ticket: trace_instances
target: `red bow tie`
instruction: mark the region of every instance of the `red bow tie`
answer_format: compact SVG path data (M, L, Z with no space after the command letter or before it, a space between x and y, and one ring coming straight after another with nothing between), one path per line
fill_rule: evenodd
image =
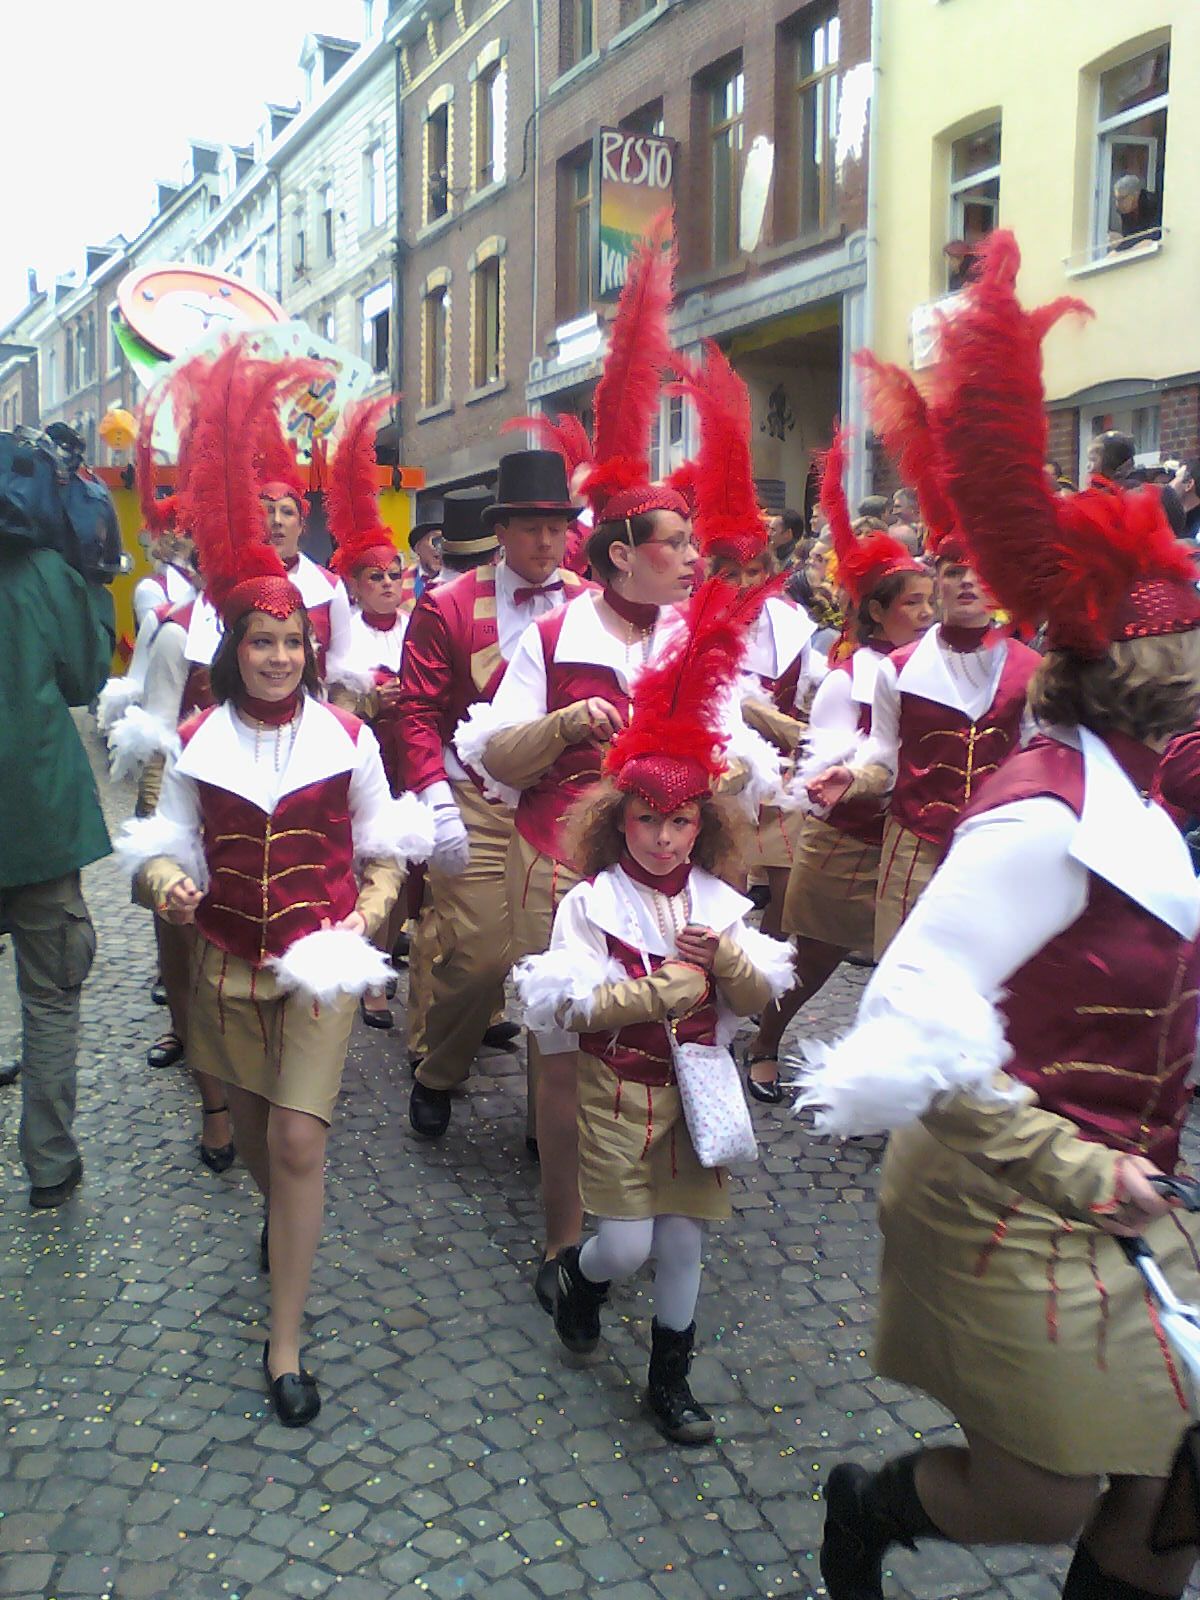
M516 588L513 595L514 603L519 606L528 605L537 596L549 595L564 588L563 580L555 580L540 586L522 586Z

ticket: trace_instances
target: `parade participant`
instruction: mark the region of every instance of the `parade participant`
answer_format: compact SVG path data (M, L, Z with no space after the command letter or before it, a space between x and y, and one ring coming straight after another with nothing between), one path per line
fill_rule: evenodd
M147 616L164 603L174 606L185 604L195 593L191 540L169 531L152 539L147 552L155 567L155 571L135 584L132 602L135 619L139 629Z
M752 465L750 393L717 345L709 343L702 366L677 360L682 392L694 400L700 420L701 444L691 475L695 509L694 531L708 573L751 589L767 583L780 570L758 502ZM824 658L810 648L816 622L781 594L769 594L749 633L740 686L743 720L774 745L789 766L803 732L813 691L824 670ZM763 932L776 937L781 934L783 902L803 815L794 805L781 810L782 790L759 805L745 865L750 873L765 876L770 896L760 924ZM765 1069L772 1061L748 1066L750 1093L777 1104L780 1092Z
M852 770L844 764L811 780L808 792L824 806L845 797L889 796L877 895L874 952L878 960L915 903L945 851L954 823L979 787L1018 744L1025 719L1026 690L1040 659L1032 649L993 626L991 599L971 565L965 541L937 485L937 467L923 400L908 374L868 358L866 396L877 430L892 453L912 472L927 533L926 548L935 561L938 622L920 640L894 652L877 674L870 740Z
M415 522L409 533L409 548L414 560L405 567L400 586L400 609L409 614L427 588L437 583L441 577L443 569L442 543L442 511L439 505L437 516Z
M648 454L663 372L672 358L666 321L672 295L674 249L663 249L663 232L655 229L634 255L618 307L602 375L595 390L594 463L583 484L597 520L588 544L589 567L604 591L587 593L524 631L491 704L475 710L457 742L462 755L500 785L520 791L506 872L513 960L547 950L557 905L578 879L563 840L562 818L600 773L603 746L625 725L631 677L664 642L660 620L691 595L697 560L685 498L672 488L651 483ZM546 1245L534 1287L545 1310L551 1310L556 1257L564 1246L577 1242L582 1226L576 1156L575 1040L566 1029L529 1034L528 1047L546 1221Z
M829 1475L822 1571L832 1600L879 1600L882 1558L891 1542L1059 1543L1079 1538L1063 1591L1068 1600L1147 1600L1181 1594L1197 1552L1155 1529L1169 1468L1189 1416L1180 1378L1149 1295L1112 1235L1143 1234L1170 1282L1198 1271L1192 1230L1147 1179L1176 1167L1200 985L1200 898L1182 838L1148 794L1163 745L1200 710L1200 598L1152 491L1087 492L1059 498L1047 482L1040 339L1071 301L1026 314L1014 295L1018 255L1011 234L992 234L960 314L944 325L931 418L949 493L983 581L1018 620L1048 620L1048 653L1031 686L1031 705L1046 734L1009 759L959 819L949 854L866 989L855 1030L818 1061L801 1100L820 1109L819 1127L841 1134L893 1130L879 1190L884 1247L876 1365L887 1377L925 1389L957 1417L966 1445L917 1450L872 1473L843 1463Z
M319 674L325 679L328 661L344 662L352 658L349 599L342 581L302 552L300 544L309 507L303 474L293 450L284 437L278 407L272 407L262 414L254 464L261 487L261 497L266 516L268 541L279 551L284 566L301 595L316 642Z
M884 827L882 803L874 798L843 800L826 809L814 810L804 789L808 777L835 762L851 760L870 734L873 696L880 667L892 651L909 645L932 624L932 582L925 568L885 531L858 533L851 523L843 486L844 454L840 433L827 454L821 481L821 502L836 550L839 584L849 600L853 622L852 650L827 675L815 695L793 785L792 806L801 820L782 913L782 931L795 937L797 984L763 1013L757 1035L746 1051L747 1085L753 1098L776 1104L783 1100L778 1058L784 1033L798 1011L815 996L846 957L872 947L877 883Z
M366 939L387 915L399 887L405 858L423 852L431 842L427 813L409 797L392 799L375 739L359 720L319 701L315 654L303 602L275 548L265 542L252 458L254 428L289 378L289 367L254 361L236 341L217 356L199 399L183 512L197 539L207 590L225 625L211 674L215 706L183 724L180 757L168 766L155 816L128 824L120 847L165 918L198 931L187 1049L193 1065L225 1083L240 1151L270 1210L262 1241L271 1274L270 1334L262 1361L276 1415L285 1426L303 1426L320 1410L317 1382L299 1363L302 1313L322 1221L324 1148L339 1086L356 996L387 969Z
M713 1420L689 1385L705 1222L730 1216L729 1173L700 1163L683 1112L673 1056L677 1046L724 1044L736 1029L736 1018L759 1009L791 981L787 947L746 926L750 903L723 879L739 870L740 815L713 793L727 762L719 708L732 687L745 645L745 624L762 600L715 579L702 586L689 605L685 625L635 683L629 723L614 738L604 762L604 779L583 792L570 817L565 839L580 880L556 909L549 951L519 965L516 980L530 1025L578 1035L578 1177L583 1207L597 1219L595 1233L581 1246L569 1243L558 1253L554 1318L557 1334L572 1357L593 1355L600 1338L600 1314L611 1280L627 1278L654 1257L654 1316L646 1405L662 1433L678 1443L697 1444L713 1438ZM728 1059L729 1076L737 1093L736 1068Z
M472 707L483 699L530 621L555 611L584 585L559 567L567 530L576 508L570 501L561 460L553 451L516 451L501 458L495 503L445 497L442 555L448 569L464 557L482 563L469 572L428 589L412 614L406 641L397 713L398 767L406 786L419 793L433 812L437 840L426 879L435 956L425 1010L425 1053L416 1070L409 1108L412 1128L426 1138L442 1137L450 1121L451 1090L463 1084L502 1004L510 941L504 872L512 826L511 806L503 796L488 796L472 754L455 755L453 737Z
M394 404L390 398L354 401L344 414L339 442L329 469L326 510L328 528L336 546L329 567L345 584L358 606L351 616L351 658L343 663L330 662L329 677L355 690L354 712L376 733L392 793L402 792L396 767L394 727L402 652L409 617L400 607L402 562L390 530L380 520L374 439L379 421ZM385 987L367 989L359 1005L366 1025L386 1030L395 1024ZM404 918L405 906L401 899L376 935L379 948L391 953Z

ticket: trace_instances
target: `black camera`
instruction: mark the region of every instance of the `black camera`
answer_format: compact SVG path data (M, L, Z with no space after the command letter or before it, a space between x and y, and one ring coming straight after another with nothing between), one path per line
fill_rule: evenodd
M55 550L89 581L107 583L133 565L122 547L116 511L106 485L80 472L85 450L80 436L65 424L56 423L44 432L23 426L14 433L0 433L0 542Z

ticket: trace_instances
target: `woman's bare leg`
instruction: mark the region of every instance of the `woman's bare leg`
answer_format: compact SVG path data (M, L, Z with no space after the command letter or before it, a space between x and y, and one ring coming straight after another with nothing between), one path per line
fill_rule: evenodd
M267 1150L269 1159L271 1304L270 1325L270 1365L272 1377L300 1370L300 1340L303 1311L322 1228L325 1154L328 1128L319 1118L304 1112L271 1105L267 1121Z

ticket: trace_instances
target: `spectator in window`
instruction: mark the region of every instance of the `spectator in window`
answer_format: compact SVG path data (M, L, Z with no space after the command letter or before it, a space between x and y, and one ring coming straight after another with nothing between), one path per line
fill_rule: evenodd
M1114 206L1118 216L1119 229L1110 236L1111 248L1115 251L1125 250L1138 243L1161 239L1161 200L1145 187L1141 178L1134 174L1125 174L1117 179L1113 187Z
M1200 538L1200 458L1192 458L1181 464L1174 477L1172 487L1179 497L1184 513L1184 531L1186 537L1194 539Z

